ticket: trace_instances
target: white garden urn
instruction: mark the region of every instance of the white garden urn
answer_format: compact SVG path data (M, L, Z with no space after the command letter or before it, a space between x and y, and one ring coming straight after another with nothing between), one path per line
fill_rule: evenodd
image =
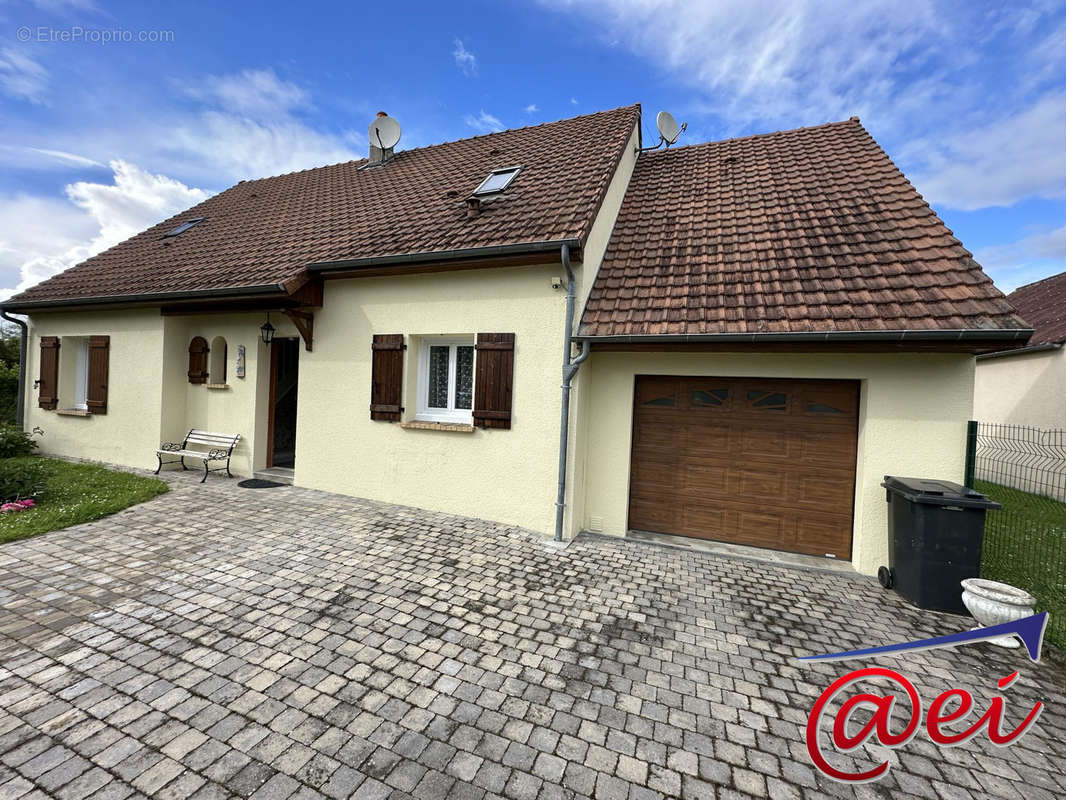
M1026 591L1003 583L977 578L969 578L961 581L963 589L962 601L980 627L989 627L1022 619L1035 613L1036 598ZM995 644L1012 649L1020 646L1020 642L1012 634L991 641Z

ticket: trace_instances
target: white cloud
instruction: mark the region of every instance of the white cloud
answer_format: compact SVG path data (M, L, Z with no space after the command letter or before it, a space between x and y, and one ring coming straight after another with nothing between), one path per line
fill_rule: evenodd
M0 145L0 163L10 160L14 164L25 167L31 163L35 165L67 168L71 167L92 168L106 168L106 165L95 160L81 155L60 150L33 147L9 145Z
M571 105L578 106L579 102L575 97L571 97L570 100Z
M192 89L183 84L177 91L200 102L193 110L176 110L162 100L157 108L141 108L130 120L113 120L107 128L91 130L69 126L54 126L45 133L19 135L26 143L0 146L0 163L21 168L105 168L102 162L110 163L110 180L69 183L64 197L0 196L0 285L24 289L204 199L209 193L196 185L220 189L239 180L273 175L357 158L351 146L365 140L360 134L348 131L335 134L312 128L299 114L313 105L305 88L280 78L272 70L248 70L234 75L208 76Z
M237 180L270 176L327 164L344 162L357 157L347 142L337 137L319 132L299 120L287 115L264 121L211 109L197 117L178 121L168 139L161 139L178 159L192 159L198 173L219 185Z
M857 115L920 181L932 200L961 209L1010 204L1028 196L1059 197L1066 195L1066 154L1058 145L1064 125L1061 76L1066 57L1066 23L1055 19L1055 3L1021 3L1000 7L946 0L798 0L782 4L736 0L695 3L685 0L540 0L561 13L584 15L605 44L619 43L689 89L688 105L677 110L696 115L708 138L808 125ZM1003 122L1006 110L1019 108L1023 97L1030 110Z
M18 195L0 202L0 269L4 282L18 283L12 288L0 290L0 295L9 296L73 265L208 197L209 192L188 186L167 176L150 173L123 160L110 163L112 183L78 182L66 186L66 199Z
M531 103L524 108L525 113L535 113L539 111L538 107L535 103Z
M483 133L502 131L505 127L500 119L482 109L477 116L469 114L464 117L465 124L478 132Z
M924 154L926 165L914 181L930 202L965 210L971 210L991 206L1009 206L1030 195L1051 198L1066 197L1066 149L1063 145L1063 133L1066 129L1066 91L1046 95L1024 111L991 124L975 128L941 140L930 138L912 146Z
M0 92L17 99L26 100L36 103L44 103L46 93L48 89L48 71L36 61L25 53L10 47L0 48Z
M697 91L696 103L734 125L785 121L802 123L847 117L895 95L914 80L912 69L923 67L919 74L927 74L930 54L956 33L952 19L930 3L883 0L856 3L851 0L801 0L775 5L747 0L718 0L713 3L694 3L683 0L543 0L561 9L575 9L598 21L604 43L616 40Z
M454 38L454 49L452 53L456 65L467 77L476 76L478 72L478 65L476 56L465 48L463 41L458 38Z
M987 247L976 253L975 257L995 279L997 286L1008 292L1019 286L1066 270L1066 225L1052 230L1032 235L1012 243Z
M291 82L280 79L272 69L245 70L237 74L218 76L209 76L186 90L190 96L203 100L228 112L254 116L274 116L310 106L310 96L303 88Z

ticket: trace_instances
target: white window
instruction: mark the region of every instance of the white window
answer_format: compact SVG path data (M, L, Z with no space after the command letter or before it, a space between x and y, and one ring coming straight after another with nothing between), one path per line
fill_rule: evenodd
M521 167L508 167L508 168L493 170L475 190L473 194L478 196L495 194L504 191L522 169Z
M416 408L416 420L468 424L472 423L474 365L475 351L473 337L455 338L425 337L420 346L418 392Z
M77 341L76 353L74 399L74 408L80 410L88 410L87 399L89 363L89 339L80 337Z

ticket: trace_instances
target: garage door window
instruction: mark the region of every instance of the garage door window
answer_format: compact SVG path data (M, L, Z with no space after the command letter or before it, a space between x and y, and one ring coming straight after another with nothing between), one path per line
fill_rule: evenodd
M840 415L849 413L826 403L812 401L808 401L806 405L806 413L823 414Z
M787 411L787 397L784 393L757 390L748 392L747 397L753 408L758 410L783 411Z
M728 389L722 388L702 390L693 391L691 397L691 405L694 407L721 407L728 398Z

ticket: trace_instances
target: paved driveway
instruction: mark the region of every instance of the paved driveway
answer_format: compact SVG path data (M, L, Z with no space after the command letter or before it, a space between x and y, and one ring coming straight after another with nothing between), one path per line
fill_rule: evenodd
M914 612L868 579L801 571L642 544L589 537L559 551L528 532L490 523L296 489L242 490L214 477L205 487L178 475L171 494L102 521L0 547L0 797L308 797L417 798L689 797L1061 797L1066 791L1066 670L1048 661L1033 667L1020 655L986 646L918 654L886 663L908 671L926 699L954 683L973 688L983 709L995 680L1020 667L1023 679L1006 693L1011 724L1039 697L1049 705L1034 731L1012 748L993 748L984 737L942 752L922 735L892 755L889 778L857 788L834 783L814 773L803 744L803 727L814 699L845 667L798 665L793 656L959 630L960 619ZM871 763L834 754L836 765Z

